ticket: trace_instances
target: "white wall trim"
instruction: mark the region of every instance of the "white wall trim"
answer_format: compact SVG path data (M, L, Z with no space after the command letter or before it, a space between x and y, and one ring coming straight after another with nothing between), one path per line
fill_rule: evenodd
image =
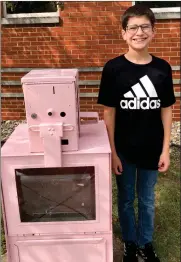
M168 12L161 12L161 11L157 13L156 13L153 11L155 13L155 17L157 20L161 19L159 20L164 19L180 19L180 9L179 12L170 12L172 11Z
M179 13L180 11L180 7L169 7L167 8L151 8L151 10L155 13Z
M37 70L50 69L48 68L1 68L1 70L0 71L5 73L8 72L12 72L10 73L15 72L15 73L22 72L28 72L32 70ZM102 72L103 68L104 67L78 67L76 68L80 71L78 72ZM181 67L179 66L171 66L172 70L175 71L180 71L181 69ZM56 69L65 69L67 68L61 67L56 67Z
M59 23L60 19L59 21L59 16L55 17L38 17L22 18L2 18L1 20L1 24L7 25L10 24L38 24L55 23Z
M7 15L6 3L7 2L3 1L3 14L5 18Z
M78 81L79 85L100 85L100 80L80 80ZM21 81L12 81L6 80L8 81L1 81L1 85L16 86L21 86ZM173 83L174 85L181 84L181 79L173 79Z
M38 18L45 17L57 17L59 14L58 10L57 12L52 12L36 13L29 13L13 14L8 14L7 13L6 18L33 18L40 17Z
M1 93L1 95L0 93L1 97L6 98L6 97L13 98L22 98L24 97L24 93ZM79 96L82 97L88 97L92 98L94 97L98 97L98 93L96 92L90 93L86 92L88 93L79 93ZM179 92L174 92L176 98L177 98L181 97L181 93Z

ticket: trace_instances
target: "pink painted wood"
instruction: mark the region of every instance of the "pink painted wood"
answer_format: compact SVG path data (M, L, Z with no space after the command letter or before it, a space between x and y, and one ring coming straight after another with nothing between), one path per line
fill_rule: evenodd
M113 261L112 238L112 234L96 234L94 237L92 234L80 235L72 235L50 235L42 237L38 236L18 237L11 237L10 240L11 257L13 257L13 262L75 262L73 261L90 262L94 261L98 262ZM12 247L16 245L16 249Z
M77 103L76 98L79 97L78 92L79 92L77 78L78 80L78 70L74 69L49 69L45 70L33 70L24 76L21 81L23 85L23 89L25 102L27 123L28 123L29 130L30 152L44 152L43 142L41 138L38 126L45 123L54 124L62 122L63 127L63 141L68 140L68 144L62 144L62 150L65 151L78 150L79 128L79 118L78 116L79 112L79 108ZM34 126L36 126L36 132L35 130Z
M99 121L97 113L79 113L79 100L77 79L78 71L74 69L68 70L48 69L46 70L33 70L22 78L26 109L27 124L20 124L15 130L4 145L1 151L2 191L4 217L6 233L8 256L8 262L93 262L113 262L112 231L112 204L111 151L104 121ZM80 124L80 115L96 118L96 122ZM67 145L62 145L62 141L68 141Z
M63 125L62 123L54 125L51 125L47 123L48 124L40 124L39 129L40 127L40 136L43 140L44 160L45 166L48 167L58 167L62 166L62 148L61 143L60 141L63 136Z
M29 152L28 125L24 124L19 125L2 148L2 174L3 196L5 204L5 208L7 223L9 242L14 241L10 246L9 251L12 259L7 262L44 262L55 261L60 262L64 261L69 262L77 261L84 262L90 262L92 258L99 262L112 262L112 206L111 193L112 189L111 184L110 147L104 121L100 121L96 124L82 125L80 128L79 151L62 152L62 167L81 166L95 166L95 189L96 211L96 219L87 221L72 221L50 222L38 222L33 223L21 222L20 217L16 184L15 177L15 169L20 168L27 168L44 167L44 153L33 153ZM83 240L77 242L77 244L68 244L67 237L73 235L75 239L90 235L82 246ZM85 258L83 255L81 260L79 255L84 247L86 254L90 254ZM75 259L71 261L71 256L66 256L66 249L70 254L74 254ZM93 243L89 240L95 237L103 239ZM63 241L53 242L56 236L64 239ZM57 250L61 250L62 257L64 253L66 258L60 257L60 252ZM40 235L39 241L32 242ZM45 241L48 235L51 241ZM50 253L53 260L49 260ZM105 250L109 247L109 251ZM17 257L15 261L14 257Z

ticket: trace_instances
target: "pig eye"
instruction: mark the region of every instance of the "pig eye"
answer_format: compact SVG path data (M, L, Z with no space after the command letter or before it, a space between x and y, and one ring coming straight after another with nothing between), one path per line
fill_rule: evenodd
M48 115L51 116L52 116L52 112L48 112Z
M61 112L60 115L61 117L65 117L66 115L66 113L65 112Z
M37 118L37 114L36 113L32 113L31 116L32 119L36 119Z

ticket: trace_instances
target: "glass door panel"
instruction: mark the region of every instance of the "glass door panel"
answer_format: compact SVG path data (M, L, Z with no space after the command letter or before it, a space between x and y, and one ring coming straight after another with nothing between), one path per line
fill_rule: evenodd
M96 220L95 191L95 168L92 166L86 166L84 167L71 167L49 168L40 168L18 169L15 170L19 209L21 222L42 222L65 221L75 221Z

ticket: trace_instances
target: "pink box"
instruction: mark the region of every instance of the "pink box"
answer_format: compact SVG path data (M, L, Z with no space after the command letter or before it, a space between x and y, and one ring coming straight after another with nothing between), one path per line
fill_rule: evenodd
M112 219L111 180L110 149L106 129L103 121L99 121L98 124L93 124L81 125L80 132L79 150L62 153L62 167L58 168L44 168L44 153L29 153L28 127L25 123L18 126L2 148L2 190L5 214L5 224L8 232L6 237L8 244L9 262L38 262L61 261L71 262L76 261L89 262L92 258L99 262L112 262ZM59 209L55 208L56 202L58 206L58 201L65 202ZM85 247L86 259L83 255L80 261L80 254ZM61 250L65 256L64 260L58 259ZM66 256L66 250L74 256ZM64 197L69 198L69 201L65 201ZM70 200L73 195L72 202Z
M53 124L57 123L62 122L63 126L63 135L60 141L63 151L78 150L79 128L79 99L78 76L78 69L45 69L41 70L32 70L21 79L24 95L26 112L26 116L29 130L30 152L43 152L43 138L40 134L40 124Z
M1 152L2 188L3 215L5 228L8 258L8 262L105 262L113 262L112 223L112 186L111 163L111 152L107 133L104 121L79 123L78 116L98 117L96 113L79 112L78 99L75 99L75 107L71 109L73 113L77 110L77 115L68 117L66 123L76 127L70 131L70 141L78 140L78 150L62 150L63 146L58 141L66 135L64 131L64 121L56 115L56 110L60 110L58 103L54 102L54 106L50 103L55 120L49 121L49 116L45 114L50 102L42 91L44 87L32 84L32 93L27 92L29 85L25 86L26 107L28 123L17 126L15 130L3 146ZM32 152L31 148L34 143L34 137L35 141L42 140L42 148L40 152ZM37 91L37 96L41 95L47 101L41 101L38 105L32 98ZM63 93L63 86L59 85L56 90L56 94ZM31 118L31 113L39 113L36 119ZM73 83L71 87L70 96L77 84ZM47 94L51 82L45 89ZM65 100L63 94L59 101ZM38 131L29 131L31 127ZM65 102L65 110L68 110ZM59 77L54 80L60 81ZM38 134L35 139L34 133Z

